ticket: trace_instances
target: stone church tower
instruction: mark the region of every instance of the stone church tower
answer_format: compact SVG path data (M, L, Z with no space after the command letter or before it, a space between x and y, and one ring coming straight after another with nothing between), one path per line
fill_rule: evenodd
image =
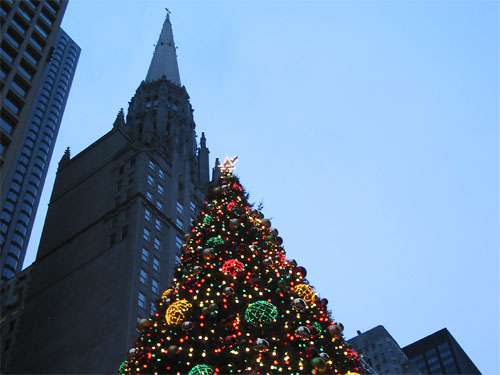
M209 152L203 132L198 147L189 97L180 80L170 20L167 14L146 78L140 85L131 101L126 116L121 109L110 131L76 156L70 156L69 148L60 161L40 244L33 270L21 326L18 333L10 373L62 374L114 374L136 338L136 321L151 314L156 301L171 280L183 238L204 199L209 182Z

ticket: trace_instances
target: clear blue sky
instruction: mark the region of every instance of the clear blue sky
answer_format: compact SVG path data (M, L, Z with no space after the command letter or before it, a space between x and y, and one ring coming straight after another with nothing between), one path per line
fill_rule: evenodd
M287 255L308 269L308 278L322 296L328 298L335 318L345 324L347 338L382 323L402 347L446 326L484 374L499 374L499 91L499 3L495 1L342 1L217 1L106 1L70 0L62 26L83 49L43 194L26 264L33 261L57 164L67 145L75 155L110 130L120 106L125 108L145 75L165 16L165 5L171 10L181 78L191 97L198 135L205 131L212 161L217 157L239 154L238 173L254 202L264 201L264 212L283 237Z

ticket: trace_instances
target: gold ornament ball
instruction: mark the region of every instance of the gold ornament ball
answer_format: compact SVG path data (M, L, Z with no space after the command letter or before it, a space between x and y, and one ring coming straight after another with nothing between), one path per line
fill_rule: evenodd
M312 287L306 284L298 284L294 289L295 293L300 297L310 304L315 300L316 295Z
M173 324L177 325L182 323L185 319L185 315L191 308L193 305L184 299L172 303L167 309L166 312L165 317L167 324Z

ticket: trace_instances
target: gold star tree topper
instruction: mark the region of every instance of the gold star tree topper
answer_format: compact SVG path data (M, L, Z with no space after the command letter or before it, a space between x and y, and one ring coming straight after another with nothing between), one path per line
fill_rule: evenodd
M224 162L218 166L222 174L223 173L232 172L232 171L235 167L234 165L238 158L237 156L231 157L233 158L226 157Z

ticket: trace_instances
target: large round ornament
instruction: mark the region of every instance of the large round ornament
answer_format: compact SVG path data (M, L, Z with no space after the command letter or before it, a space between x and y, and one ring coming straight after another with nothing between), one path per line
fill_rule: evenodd
M316 370L321 370L325 367L326 363L324 359L320 357L316 357L312 359L311 362L312 367Z
M190 331L194 326L194 324L190 321L185 321L182 325L182 329L186 331Z
M209 260L213 258L215 256L214 249L212 248L207 248L202 251L203 258L206 260Z
M334 337L337 337L341 335L344 329L343 325L340 323L332 323L328 328L329 333Z
M240 226L240 220L238 218L234 218L230 220L230 227L232 228L236 228Z
M150 320L142 318L143 319L138 320L136 324L137 328L141 331L143 331L147 328L151 326L151 324L152 324Z
M319 355L318 351L315 347L311 346L310 347L306 347L305 350L306 358L313 358L318 356Z
M308 328L304 326L299 326L301 327L297 328L296 333L298 336L305 339L310 337L310 332Z
M226 288L225 286L223 293L224 291L224 294L228 296L234 294L234 289L232 287L228 286Z
M255 349L261 352L265 352L269 350L270 346L269 342L267 340L259 338L259 339L256 340L255 345Z
M170 345L167 350L167 354L170 358L171 357L178 353L179 349L176 345Z
M312 287L306 284L299 284L294 288L294 292L300 297L310 304L314 302L316 295Z
M249 305L246 310L245 315L245 319L250 323L256 325L268 324L272 322L276 319L278 315L278 311L275 306L271 303L267 301L261 300L263 301L257 301Z
M326 361L329 359L330 359L330 355L325 352L323 352L319 354L320 357Z
M273 264L273 260L270 258L266 258L265 260L264 258L263 264L266 266L271 266Z
M222 272L223 273L230 276L236 276L245 269L245 267L243 263L238 260L234 259L230 259L223 263L221 270Z
M172 303L167 309L166 312L165 317L167 324L181 324L185 319L185 315L191 308L193 305L184 299Z
M296 310L301 311L305 310L307 308L307 304L305 300L301 298L295 298L293 302L293 305Z
M204 364L200 364L195 366L189 371L188 375L212 375L215 373L215 369L212 367Z

